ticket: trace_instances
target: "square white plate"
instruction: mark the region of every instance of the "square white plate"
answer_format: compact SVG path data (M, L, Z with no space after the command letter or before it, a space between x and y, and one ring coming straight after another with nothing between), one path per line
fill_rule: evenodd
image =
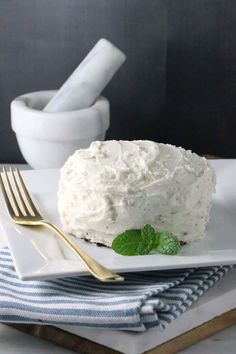
M208 226L205 238L199 242L184 246L178 256L168 256L157 254L152 254L147 256L127 257L118 255L111 249L94 245L75 238L84 250L105 266L117 272L130 272L205 266L236 263L236 160L216 160L211 162L216 170L218 179L217 186L217 191L213 198L213 203L210 222ZM0 227L6 238L11 252L16 270L20 278L24 280L46 279L88 274L85 268L77 257L56 236L46 229L26 227L15 225L8 216L1 194L0 196ZM59 170L34 170L22 172L26 184L41 214L46 218L60 226L57 210L57 202L56 198Z

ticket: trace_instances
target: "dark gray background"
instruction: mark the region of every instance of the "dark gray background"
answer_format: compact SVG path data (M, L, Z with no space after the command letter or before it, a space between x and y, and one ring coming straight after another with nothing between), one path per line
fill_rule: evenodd
M149 139L181 145L200 153L209 153L228 157L236 156L235 128L236 106L236 0L63 0L0 0L0 162L22 162L15 138L10 127L9 105L11 100L18 95L31 91L58 88L93 46L99 38L104 37L110 40L127 54L128 60L105 90L105 94L111 101L111 127L106 137L120 139Z

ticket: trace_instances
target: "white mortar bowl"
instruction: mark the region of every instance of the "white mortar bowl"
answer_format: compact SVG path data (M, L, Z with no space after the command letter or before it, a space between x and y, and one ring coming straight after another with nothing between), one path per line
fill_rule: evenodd
M95 103L89 108L67 112L52 113L41 111L56 92L57 91L38 91L20 96L13 100L11 104L11 120L12 128L16 135L17 139L22 155L30 166L36 169L57 168L62 167L66 160L76 150L80 148L87 148L93 140L104 140L110 121L109 101L103 97L99 97Z

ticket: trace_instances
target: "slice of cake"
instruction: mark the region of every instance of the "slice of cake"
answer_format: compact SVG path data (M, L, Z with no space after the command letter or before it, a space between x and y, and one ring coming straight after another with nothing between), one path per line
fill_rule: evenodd
M130 229L139 229L146 224L151 224L155 229L173 232L181 241L188 242L201 238L204 234L209 218L212 194L215 190L216 178L213 168L207 160L195 154L180 147L148 141L136 140L138 141L117 141L93 142L88 149L81 149L75 152L67 161L61 171L58 195L58 207L61 220L65 231L79 237L97 243L101 243L107 246L111 246L112 241L118 234Z

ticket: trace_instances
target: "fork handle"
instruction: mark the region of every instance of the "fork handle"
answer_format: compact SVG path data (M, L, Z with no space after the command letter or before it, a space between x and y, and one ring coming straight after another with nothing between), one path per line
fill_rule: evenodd
M110 281L123 281L124 279L125 278L117 274L106 268L99 263L82 250L79 245L74 242L64 233L57 227L53 224L45 220L43 220L39 222L41 225L46 227L50 229L56 233L74 252L80 258L83 263L94 277L101 281L107 282Z

